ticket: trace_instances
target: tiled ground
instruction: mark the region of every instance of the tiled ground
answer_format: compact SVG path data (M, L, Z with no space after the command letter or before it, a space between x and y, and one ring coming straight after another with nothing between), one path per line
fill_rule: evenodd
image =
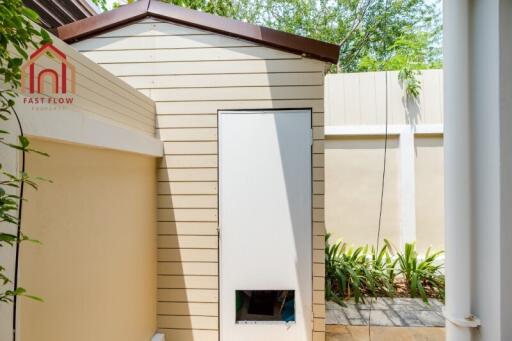
M403 298L379 298L374 301L371 313L371 326L419 327L444 327L444 319L442 315L442 303L437 300L431 300L429 305L419 299ZM360 304L356 305L354 301L347 301L345 308L333 302L327 302L326 320L326 324L334 325L367 326L370 313L370 304Z
M422 327L379 327L373 326L371 329L371 341L444 341L445 337L444 328ZM352 326L328 325L326 331L326 341L369 341L368 326Z

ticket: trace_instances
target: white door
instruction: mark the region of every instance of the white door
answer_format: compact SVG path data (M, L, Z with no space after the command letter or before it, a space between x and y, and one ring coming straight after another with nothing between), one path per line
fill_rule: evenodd
M220 260L220 333L222 341L309 341L312 337L312 234L311 127L311 112L307 110L276 110L272 111L227 111L219 113L219 162ZM288 295L293 292L295 310L293 322L275 321L238 321L236 291L247 293L258 290L283 290Z

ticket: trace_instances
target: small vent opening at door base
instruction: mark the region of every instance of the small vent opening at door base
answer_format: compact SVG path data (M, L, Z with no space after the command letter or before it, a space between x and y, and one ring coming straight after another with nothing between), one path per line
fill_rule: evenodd
M236 324L258 324L291 323L295 323L295 290L236 290Z

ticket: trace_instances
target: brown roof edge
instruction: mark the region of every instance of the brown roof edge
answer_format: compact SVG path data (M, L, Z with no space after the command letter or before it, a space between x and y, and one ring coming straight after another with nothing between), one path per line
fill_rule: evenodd
M151 0L140 0L129 5L123 6L111 11L106 12L68 24L61 26L57 28L58 37L66 42L70 42L86 38L90 36L118 26L146 17L150 1Z
M304 54L311 57L336 64L339 56L339 46L312 39L307 38L296 35L227 18L168 4L159 1L151 0L148 11L149 15L179 23L223 34L237 37L300 54Z
M243 22L165 3L155 0L140 0L132 4L123 6L117 9L59 27L58 35L62 40L69 42L84 39L90 36L148 16L152 16L169 21L199 28L218 33L248 40L279 49L335 64L338 62L340 46L312 39Z

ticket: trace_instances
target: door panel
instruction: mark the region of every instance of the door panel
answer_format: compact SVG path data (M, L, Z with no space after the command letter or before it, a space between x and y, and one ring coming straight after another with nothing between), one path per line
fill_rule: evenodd
M311 341L312 303L311 186L311 112L307 110L271 111L228 111L219 113L219 202L221 238L220 273L220 332L222 341L249 341L280 340ZM286 290L295 294L295 323L278 322L236 323L237 309L235 294L236 290Z

